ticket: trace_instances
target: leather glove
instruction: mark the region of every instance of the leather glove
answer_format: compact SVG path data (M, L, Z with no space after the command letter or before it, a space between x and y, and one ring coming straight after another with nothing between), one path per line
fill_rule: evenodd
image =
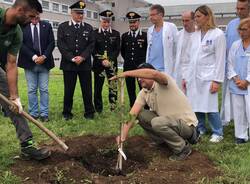
M23 108L19 97L13 100L12 98L11 102L15 105L11 107L10 108L12 112L13 110L13 112L21 114L23 110Z

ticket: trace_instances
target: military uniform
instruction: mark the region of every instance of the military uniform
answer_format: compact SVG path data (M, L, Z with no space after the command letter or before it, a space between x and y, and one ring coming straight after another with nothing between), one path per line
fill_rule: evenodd
M147 40L147 33L143 32L139 29L135 31L129 30L131 31L126 32L122 35L121 44L121 54L124 60L124 66L123 64L124 71L132 70L137 69L138 66L146 61ZM131 77L127 77L126 80L127 90L129 97L130 102L130 106L132 107L135 101L136 97L136 79ZM130 20L134 20L139 18L141 17L137 14L133 12L133 16L129 16L131 12L129 12L126 17Z
M103 109L102 94L102 90L105 78L105 74L106 75L108 79L117 74L117 57L119 56L120 48L120 33L117 31L110 28L106 31L103 30L105 29L100 28L96 30L93 33L95 40L95 46L93 54L94 62L93 60L94 82L94 101L95 107L97 112L101 112ZM108 81L109 85L109 100L111 107L112 111L115 107L116 102L117 98L117 85L115 81ZM111 67L105 67L102 63L103 59L108 59L111 63ZM107 54L107 58L106 58L102 56L106 54ZM102 13L99 14L102 15Z
M91 54L93 50L94 46L94 41L92 33L93 29L91 25L82 22L77 25L73 20L62 23L59 25L58 32L58 47L62 55L60 69L63 70L64 84L64 100L63 115L66 120L71 119L73 115L71 112L73 103L73 98L77 77L78 75L80 82L85 110L84 116L87 118L92 118L95 111L92 101L92 91L91 68ZM80 55L84 59L82 63L78 65L75 63L73 58ZM81 1L76 3L82 3ZM76 7L80 9L80 7Z

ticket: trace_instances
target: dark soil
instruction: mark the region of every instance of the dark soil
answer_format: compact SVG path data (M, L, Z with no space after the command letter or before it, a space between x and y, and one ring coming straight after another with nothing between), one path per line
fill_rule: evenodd
M127 157L127 161L123 161L123 166L122 173L118 174L115 168L116 167L118 152L113 136L108 137L88 135L89 136L84 136L66 139L65 143L71 148L66 152L62 151L57 145L44 145L52 151L52 155L49 159L42 161L25 161L17 158L16 163L11 167L14 174L15 174L22 178L24 184L79 184L83 183L87 184L91 183L96 184L147 184L163 184L167 183L172 184L193 184L205 178L213 178L220 175L220 173L206 156L194 150L189 158L185 161L173 162L168 160L168 156L172 153L169 152L167 147L158 147L151 145L150 140L144 137L138 136L131 137L126 143L124 147L124 151Z

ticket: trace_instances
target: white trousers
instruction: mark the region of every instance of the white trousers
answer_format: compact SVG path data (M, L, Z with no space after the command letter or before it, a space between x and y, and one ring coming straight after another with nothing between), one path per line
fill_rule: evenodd
M233 115L234 123L235 137L247 140L249 136L248 131L250 124L250 95L241 95L231 94L232 99Z

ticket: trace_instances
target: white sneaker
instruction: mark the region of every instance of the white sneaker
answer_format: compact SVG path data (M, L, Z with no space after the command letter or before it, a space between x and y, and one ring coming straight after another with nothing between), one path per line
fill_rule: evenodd
M220 135L213 134L210 139L209 141L214 143L218 143L219 142L222 140L223 140L223 136L218 136Z

